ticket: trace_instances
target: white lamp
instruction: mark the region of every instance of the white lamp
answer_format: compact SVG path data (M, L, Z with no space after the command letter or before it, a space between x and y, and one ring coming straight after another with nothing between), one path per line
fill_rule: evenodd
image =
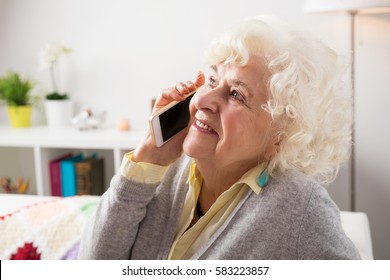
M306 0L304 8L304 12L338 12L361 13L383 13L390 12L390 0Z
M351 63L351 78L353 98L352 113L353 120L355 119L355 53L355 20L356 14L386 13L390 12L390 0L305 0L304 12L311 13L343 12L351 14L351 50L352 54ZM356 211L355 190L355 144L354 146L355 138L355 127L353 121L352 133L352 139L353 143L351 153L351 171L350 175L351 185L351 211Z

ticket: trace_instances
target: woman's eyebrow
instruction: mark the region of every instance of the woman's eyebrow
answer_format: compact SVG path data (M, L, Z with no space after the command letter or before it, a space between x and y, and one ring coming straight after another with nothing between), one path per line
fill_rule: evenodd
M208 68L211 68L209 69L216 73L218 73L218 69L216 65L212 65Z
M238 87L243 87L247 92L250 98L253 98L253 94L252 91L248 85L244 82L238 79L233 79L229 80L230 83L231 84ZM218 74L218 67L215 65L211 65L209 69L216 73L214 74Z

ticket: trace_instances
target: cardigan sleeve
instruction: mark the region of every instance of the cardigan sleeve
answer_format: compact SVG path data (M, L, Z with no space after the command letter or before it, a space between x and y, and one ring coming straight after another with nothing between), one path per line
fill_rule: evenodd
M350 239L346 235L343 230L341 223L339 210L335 203L332 201L327 192L322 186L315 184L313 187L301 225L300 230L297 247L297 254L299 259L320 259L324 260L339 259L361 259L361 258L356 248Z
M116 175L111 179L110 187L101 198L96 210L89 220L84 230L80 244L78 259L129 259L130 254L137 235L140 222L145 218L147 206L153 198L158 184L137 183L136 181L129 180L120 175Z

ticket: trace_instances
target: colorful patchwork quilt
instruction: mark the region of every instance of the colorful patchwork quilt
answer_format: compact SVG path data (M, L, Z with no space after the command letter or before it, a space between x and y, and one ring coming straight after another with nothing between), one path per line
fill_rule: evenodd
M77 259L77 255L81 236L84 226L88 218L96 207L99 197L95 196L76 196L67 198L55 197L48 201L36 203L22 208L15 212L6 215L0 216L0 259L26 259L30 260L47 259L51 260L70 259Z

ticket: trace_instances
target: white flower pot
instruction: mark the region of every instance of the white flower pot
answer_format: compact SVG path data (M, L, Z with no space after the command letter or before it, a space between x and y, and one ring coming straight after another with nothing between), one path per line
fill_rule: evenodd
M73 117L73 106L74 108L73 101L68 99L66 100L45 100L45 105L46 117L47 123L49 127L60 127L67 126L71 125L71 120Z

